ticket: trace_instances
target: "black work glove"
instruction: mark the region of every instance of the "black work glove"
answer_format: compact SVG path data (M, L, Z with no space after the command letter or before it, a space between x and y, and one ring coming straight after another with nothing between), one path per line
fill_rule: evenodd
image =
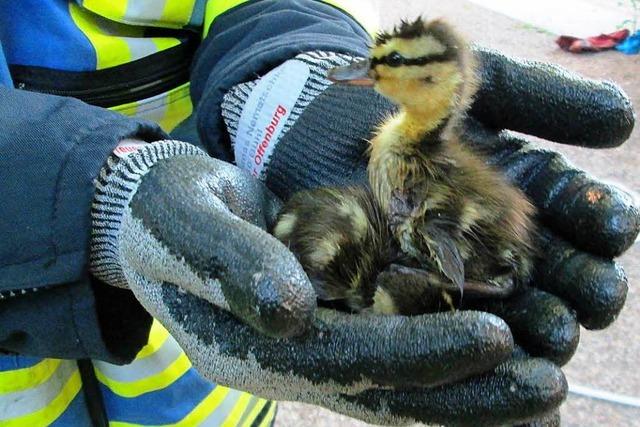
M579 339L579 323L590 329L603 329L614 321L625 303L627 280L623 270L613 259L630 247L640 231L640 211L630 196L619 188L602 183L571 165L558 153L537 148L526 138L502 131L508 129L546 138L557 142L595 148L619 146L631 133L635 118L629 99L612 83L587 80L554 66L511 59L491 50L475 49L480 63L482 86L465 125L465 140L487 154L489 160L525 191L539 209L541 226L540 259L529 288L507 300L494 302L481 308L497 314L507 321L518 343L531 355L545 357L562 366L574 355ZM310 77L294 105L266 105L261 114L281 122L264 120L259 136L269 144L242 132L255 116L255 99L264 99L265 87L280 93L298 85L274 71L260 80L238 85L224 98L223 116L231 134L237 163L257 175L284 201L298 191L316 187L360 184L366 180L367 142L376 126L395 107L370 89L330 84L322 78L326 69L352 60L343 55L315 52L301 55L296 60L309 67ZM269 125L282 126L273 133Z
M486 49L476 49L482 84L465 125L464 140L487 154L489 162L501 170L526 193L538 208L541 225L540 259L531 286L526 292L484 308L497 313L509 323L516 339L530 354L548 358L560 364L566 363L575 351L579 336L578 322L590 329L603 329L616 318L624 304L627 291L627 279L621 267L612 260L631 246L640 231L640 213L631 196L615 186L602 183L571 165L558 153L537 148L524 137L501 131L508 129L546 138L557 142L595 148L613 147L624 142L631 133L635 118L629 99L613 83L588 80L551 65L516 60ZM391 103L368 88L329 84L322 76L323 70L350 60L343 55L310 52L296 59L311 68L311 77L286 123L278 140L269 142L271 153L260 169L260 177L283 201L299 190L323 186L338 186L361 183L366 179L367 141L378 123L395 108ZM223 113L235 143L236 157L252 144L235 135L236 129L243 126L243 118L236 111L255 91L255 81L235 87L225 99ZM275 90L280 90L276 78Z
M508 359L513 346L508 328L498 317L475 312L448 313L410 318L355 316L315 309L315 295L292 254L264 231L273 222L280 203L250 176L227 164L203 157L191 146L170 141L144 147L139 153L123 161L111 161L100 178L94 209L93 272L111 283L129 286L145 307L169 329L202 374L220 384L253 392L268 398L313 403L375 423L400 424L419 422L450 424L491 424L514 423L544 416L555 421L553 412L566 396L566 383L560 371L548 361L526 357ZM284 198L300 189L359 181L364 175L363 139L390 105L369 92L335 92L318 86L306 110L298 108L298 119L275 148L262 177ZM523 303L527 310L540 310L554 322L552 328L524 316L508 319L515 331L517 325L530 326L532 338L517 334L530 353L571 355L578 334L573 312L558 298L548 294L540 305L534 295ZM303 119L316 108L316 117L328 119L323 126ZM620 307L605 302L613 316ZM539 344L551 341L553 353ZM365 112L363 104L376 107ZM548 332L559 330L558 339ZM266 146L261 160L268 158Z
M130 288L145 308L169 330L201 374L217 383L273 399L311 403L378 424L406 424L415 422L497 424L538 417L556 408L566 395L566 383L560 370L544 359L512 358L513 340L507 324L494 315L472 311L411 317L358 316L317 308L312 286L297 261L287 248L265 231L273 223L281 205L277 198L252 176L230 164L208 157L193 146L173 140L138 146L138 151L125 158L111 157L99 177L93 209L92 273L109 283Z

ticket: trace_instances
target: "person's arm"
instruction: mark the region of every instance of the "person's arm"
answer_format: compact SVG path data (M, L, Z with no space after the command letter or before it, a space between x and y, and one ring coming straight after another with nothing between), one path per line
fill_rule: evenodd
M93 107L73 99L33 93L0 85L0 184L2 201L0 210L0 350L45 357L74 358L90 357L122 363L133 358L146 339L152 319L128 291L113 289L92 280L87 269L91 228L90 211L95 188L94 180L106 159L121 140L127 138L155 141L166 136L155 124L128 118L101 108Z
M130 138L154 141L166 137L155 125L124 117L107 110L90 106L76 100L11 89L10 76L4 60L0 60L0 75L5 86L0 89L0 150L0 179L4 201L0 207L0 316L0 350L45 357L77 358L91 357L120 363L132 358L146 339L150 318L129 291L110 288L94 278L87 272L91 201L95 188L95 180L103 164L120 140ZM313 7L303 15L316 25L324 26L323 21L335 21L329 26L349 34L353 31L365 34L353 20L343 21L343 14L333 7L322 5L328 15L319 19ZM253 22L244 10L241 15L234 13L235 18ZM216 49L233 50L232 46L217 44ZM339 29L346 22L350 22L351 30ZM269 56L270 61L280 61L283 56ZM279 16L278 23L287 22L287 16ZM245 78L238 69L237 78ZM203 56L210 59L215 57L208 53Z
M194 116L201 143L212 156L227 161L234 161L229 137L223 121L221 104L224 96L234 85L254 79L278 65L302 52L318 50L336 52L354 55L366 55L370 38L367 32L356 19L338 8L321 1L269 1L248 1L217 17L211 24L208 35L199 48L194 59L191 76L191 93L194 105ZM349 1L336 1L332 3L348 5Z

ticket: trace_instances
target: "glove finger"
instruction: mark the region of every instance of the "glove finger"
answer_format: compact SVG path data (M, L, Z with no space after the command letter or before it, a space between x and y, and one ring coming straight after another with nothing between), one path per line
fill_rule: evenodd
M559 410L556 410L551 412L551 413L547 415L532 421L521 424L517 424L516 427L561 427L561 418Z
M417 317L351 315L321 308L311 330L302 335L284 339L269 338L235 318L232 314L190 294L181 293L177 287L167 284L137 283L131 287L142 303L171 333L181 345L201 374L218 383L273 399L304 401L309 393L353 393L377 386L400 387L440 384L489 370L510 357L514 341L507 326L501 319L486 313L470 312Z
M525 359L523 360L510 360L500 365L491 373L469 379L456 383L428 389L398 390L368 390L355 395L342 395L339 402L334 410L364 419L370 422L396 425L419 422L430 424L479 426L520 423L546 416L550 412L556 410L565 398L567 393L567 383L560 369L545 359Z
M537 264L532 284L536 287L556 295L570 304L572 308L576 310L579 322L587 329L603 329L610 325L617 317L625 304L628 288L628 280L623 268L614 261L599 257L577 250L568 243L547 230L540 230L539 249L544 256Z
M511 58L492 50L476 48L475 53L479 63L481 86L471 111L473 115L487 126L497 130L508 129L536 136L561 143L596 148L617 147L628 139L634 127L635 117L631 102L624 92L614 83L587 79L560 67L548 64Z
M481 309L497 315L506 321L514 336L515 341L530 355L536 357L543 357L561 366L567 363L576 351L579 342L580 330L575 312L557 297L534 288L528 288L521 293L506 300L494 300L476 303L475 309Z
M185 290L204 296L232 312L263 333L274 336L289 336L299 333L309 324L316 306L315 294L301 266L287 248L264 230L273 219L278 206L266 189L253 178L229 164L205 157L175 157L160 162L154 166L144 178L130 203L132 220L127 222L124 233L136 237L129 242L130 261L139 273L156 281L168 281L178 284ZM191 274L178 274L178 266L185 266L181 269Z
M573 166L560 154L552 151L535 148L534 144L521 137L508 134L497 134L484 128L476 121L470 119L466 123L465 138L486 153L490 162L500 169L525 192L539 210L540 220L554 231L582 249L607 258L619 256L634 243L640 231L640 207L633 197L619 188L600 182Z

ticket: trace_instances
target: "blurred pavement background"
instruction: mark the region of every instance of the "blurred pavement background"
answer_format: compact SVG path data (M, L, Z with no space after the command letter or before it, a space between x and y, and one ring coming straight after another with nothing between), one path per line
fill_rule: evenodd
M637 111L640 107L640 55L627 56L615 51L583 56L572 55L560 50L553 42L558 33L584 36L615 31L619 23L633 16L629 1L605 0L538 0L534 2L507 0L448 0L444 2L397 0L392 1L372 0L380 12L381 28L390 28L402 18L412 18L420 14L430 17L444 17L455 24L474 42L520 57L555 63L592 78L612 80L622 86L633 101ZM604 331L591 332L583 329L577 354L567 366L563 368L571 386L584 386L606 391L640 398L640 334L634 323L640 320L640 294L636 285L640 282L640 241L620 261L629 276L630 287L626 305L616 323ZM606 181L618 184L640 198L640 124L623 147L598 151L541 142L541 144L565 154L573 163ZM563 426L576 427L615 426L640 426L640 408L634 408L570 394L562 409ZM333 426L349 427L368 425L312 406L284 403L280 406L276 423L277 427Z

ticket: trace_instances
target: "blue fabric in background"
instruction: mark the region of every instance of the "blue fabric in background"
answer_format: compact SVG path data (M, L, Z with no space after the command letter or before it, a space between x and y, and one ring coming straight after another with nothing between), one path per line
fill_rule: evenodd
M100 387L109 420L134 424L151 425L165 425L177 423L185 417L214 390L215 385L198 374L199 373L192 367L175 381L165 388L148 392L136 397L124 397L116 394L104 385L100 383Z
M4 53L2 47L2 42L0 38L0 84L8 87L12 87L13 85Z
M616 47L617 50L626 54L631 55L640 53L640 29L638 31L631 35Z
M9 65L35 66L65 71L95 71L97 62L95 50L85 35L80 31L71 17L69 10L69 0L21 0L1 2L0 13L0 40L3 44L6 61Z

